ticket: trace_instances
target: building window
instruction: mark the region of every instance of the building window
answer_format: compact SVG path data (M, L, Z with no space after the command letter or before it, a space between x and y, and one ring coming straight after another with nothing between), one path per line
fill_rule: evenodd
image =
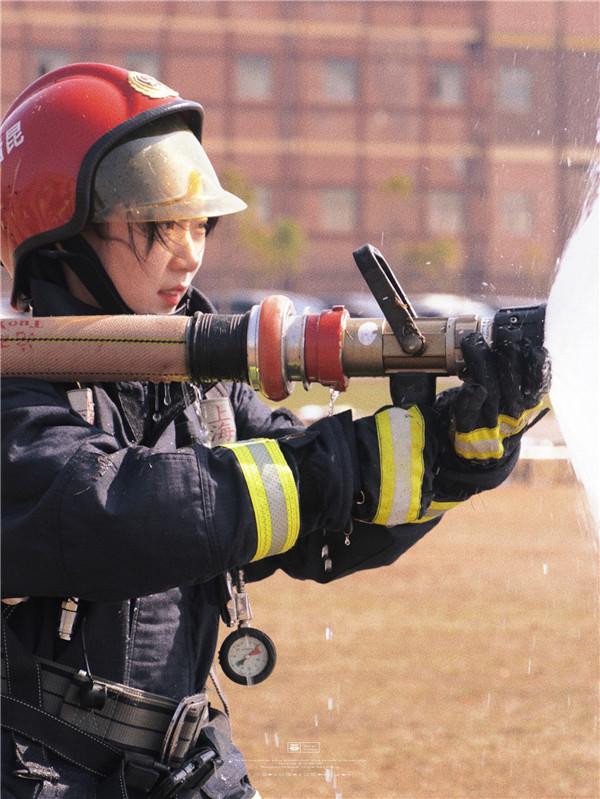
M501 199L501 227L503 232L509 234L516 236L526 236L532 234L534 229L535 217L532 199L529 195L522 192L506 192Z
M143 51L132 51L125 54L124 65L126 69L139 72L145 74L158 78L160 71L159 57L154 53Z
M235 68L235 92L238 99L243 100L263 101L271 98L273 86L272 60L269 56L249 54L237 57Z
M358 206L356 190L352 188L327 188L320 190L320 205L321 227L324 231L337 233L344 232L349 232L357 228Z
M271 188L267 186L254 186L254 200L253 204L255 213L258 221L264 223L269 222L272 218L272 195Z
M53 70L71 63L72 59L66 50L54 49L45 49L38 51L35 57L35 67L36 77L39 77Z
M336 58L325 60L322 65L322 94L324 99L334 102L350 102L355 100L357 96L357 66L354 59Z
M438 235L457 235L463 233L465 227L463 198L460 192L441 190L429 192L428 200L428 225L430 233Z
M532 105L532 79L531 72L525 67L514 66L500 67L497 87L498 105L502 110L514 112L526 112L530 110Z
M459 64L435 64L432 68L430 89L431 97L435 101L449 105L456 105L464 102L465 97L465 74L463 66Z

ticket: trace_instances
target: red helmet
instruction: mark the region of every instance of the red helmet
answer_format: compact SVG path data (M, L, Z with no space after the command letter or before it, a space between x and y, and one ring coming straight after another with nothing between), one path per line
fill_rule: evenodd
M106 64L81 63L66 66L45 74L30 85L16 98L3 120L0 135L0 157L2 161L1 194L2 263L14 278L13 305L23 307L28 294L27 255L38 247L75 236L82 230L90 216L93 178L100 159L121 139L158 118L179 114L200 141L204 109L198 103L182 99L176 92L152 77Z

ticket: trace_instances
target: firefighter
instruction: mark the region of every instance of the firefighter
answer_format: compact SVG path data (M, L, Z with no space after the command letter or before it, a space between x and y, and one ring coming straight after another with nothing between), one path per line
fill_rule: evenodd
M215 652L220 617L244 607L245 583L265 578L280 568L295 577L328 582L358 570L390 564L438 523L445 512L478 491L500 485L516 463L521 431L540 414L545 354L534 349L494 353L476 336L464 346L471 382L440 397L435 408L404 402L397 382L391 386L396 404L356 422L345 412L305 428L286 409L268 410L247 385L236 383L209 385L120 383L80 385L17 378L3 381L3 581L2 657L3 797L215 797L237 799L259 796L231 739L227 715L208 704L205 690ZM201 143L203 108L151 77L104 64L73 64L43 75L17 97L2 124L2 263L13 278L13 305L34 315L187 314L213 311L210 301L190 285L203 260L206 242L219 217L244 210L244 201L223 189ZM236 661L247 667L249 651Z

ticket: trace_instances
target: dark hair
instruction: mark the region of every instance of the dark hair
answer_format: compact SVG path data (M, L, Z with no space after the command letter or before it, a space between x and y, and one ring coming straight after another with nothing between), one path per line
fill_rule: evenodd
M140 261L148 254L155 242L159 242L163 246L168 249L168 240L165 233L170 222L160 222L152 221L150 222L128 222L128 232L129 244L137 260ZM136 246L133 235L136 230L142 233L146 239L146 253L142 257ZM97 235L104 240L111 238L106 234L105 223L92 223L92 228ZM214 230L219 220L219 217L209 217L206 223L206 237Z

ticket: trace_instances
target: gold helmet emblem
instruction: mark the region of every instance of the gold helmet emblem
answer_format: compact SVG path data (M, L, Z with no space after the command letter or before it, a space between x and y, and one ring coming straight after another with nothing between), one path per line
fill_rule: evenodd
M150 75L134 71L128 72L128 83L133 89L148 97L155 99L169 97L176 97L180 94Z

